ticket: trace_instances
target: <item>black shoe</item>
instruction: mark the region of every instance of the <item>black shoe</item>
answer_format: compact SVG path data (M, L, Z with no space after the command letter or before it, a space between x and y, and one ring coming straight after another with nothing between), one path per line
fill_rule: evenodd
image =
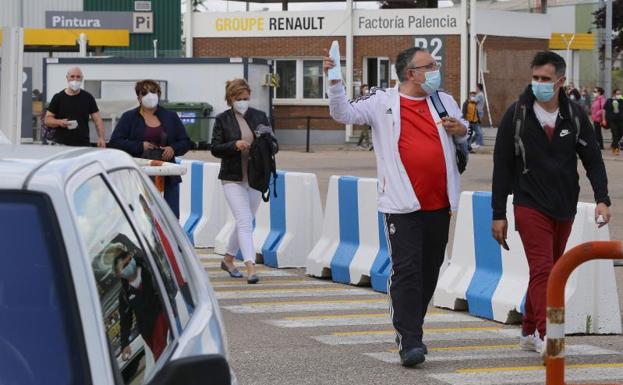
M260 279L259 278L257 274L251 274L247 279L247 283L250 284L254 284L258 283Z
M429 353L428 352L427 345L426 345L422 342L420 342L420 347L422 348L423 352L425 355ZM395 339L395 341L399 348L400 342L399 338L396 334Z
M408 349L402 350L399 352L401 364L406 367L413 367L424 362L425 360L424 350L420 347L414 347Z
M224 261L221 261L221 269L227 271L232 278L242 278L243 276L237 268L234 268L231 270L228 268Z

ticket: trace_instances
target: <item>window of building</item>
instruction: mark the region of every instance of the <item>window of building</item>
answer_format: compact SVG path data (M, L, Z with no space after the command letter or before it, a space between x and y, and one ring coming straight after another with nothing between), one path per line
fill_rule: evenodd
M276 89L275 98L278 101L287 100L324 101L329 98L325 92L328 85L328 80L326 75L323 70L323 63L321 58L315 59L275 59L274 72L278 74L280 78L280 86ZM346 65L345 61L341 61L342 78L345 80L346 76Z
M375 87L386 88L390 87L391 73L391 67L389 58L385 57L370 57L364 59L363 67L363 77L364 79L363 84L368 84L369 88Z
M276 91L275 98L281 98L292 99L296 98L296 84L297 60L280 60L275 62L275 71L278 75L280 79L280 84Z

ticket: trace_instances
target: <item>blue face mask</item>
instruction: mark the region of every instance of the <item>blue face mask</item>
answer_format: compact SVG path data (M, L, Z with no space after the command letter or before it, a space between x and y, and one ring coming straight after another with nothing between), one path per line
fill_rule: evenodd
M434 71L430 71L425 73L425 82L421 84L422 89L428 94L432 94L434 92L439 89L441 82L441 75L439 69Z
M127 279L128 279L133 276L136 273L137 267L136 261L133 257L128 264L123 269L121 272L121 276L122 276Z
M537 100L541 102L549 102L554 96L554 82L542 82L532 81L531 86L532 84L532 91Z

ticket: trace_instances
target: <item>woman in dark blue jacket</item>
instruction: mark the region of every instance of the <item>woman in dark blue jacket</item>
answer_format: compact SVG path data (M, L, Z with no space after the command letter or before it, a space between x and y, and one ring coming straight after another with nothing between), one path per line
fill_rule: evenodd
M135 90L140 106L124 113L116 125L109 142L109 147L120 149L135 157L154 159L160 158L165 161L175 162L175 156L181 156L191 149L191 143L184 126L176 113L165 109L159 106L158 102L161 95L161 89L158 83L152 80L144 80L136 83ZM179 185L181 177L175 176L173 177L165 177L164 197L174 214L179 218Z

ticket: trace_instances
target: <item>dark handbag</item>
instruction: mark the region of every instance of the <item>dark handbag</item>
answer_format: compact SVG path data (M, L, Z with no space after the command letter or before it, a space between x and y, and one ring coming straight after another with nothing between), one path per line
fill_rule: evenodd
M468 156L461 145L455 143L456 150L455 153L458 171L461 175L465 170L467 165L468 160Z
M150 149L144 150L141 156L141 158L145 159L156 160L162 160L164 150L160 148L153 148L155 149Z

